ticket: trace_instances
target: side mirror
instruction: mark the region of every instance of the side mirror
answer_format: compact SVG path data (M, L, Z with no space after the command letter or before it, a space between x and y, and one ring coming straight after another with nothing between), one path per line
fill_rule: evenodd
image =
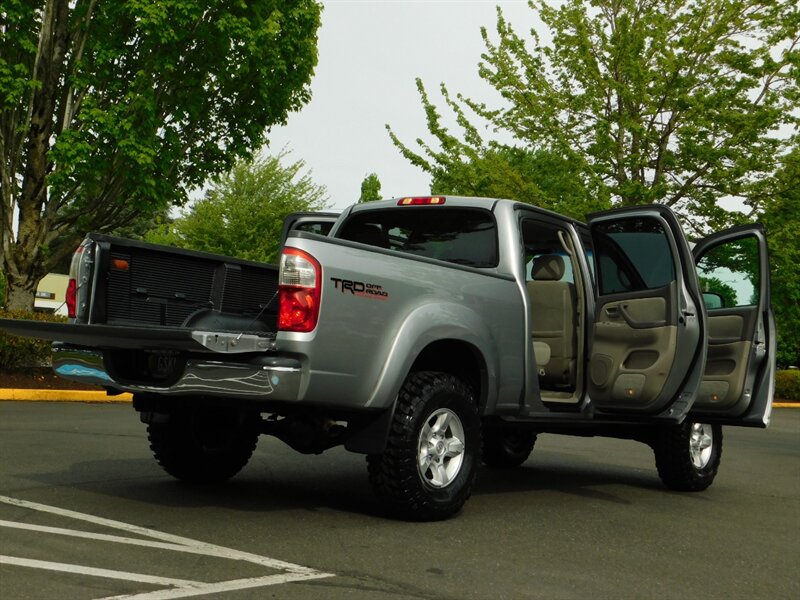
M723 296L717 293L713 292L703 292L703 298L706 309L716 309L724 307L724 301Z

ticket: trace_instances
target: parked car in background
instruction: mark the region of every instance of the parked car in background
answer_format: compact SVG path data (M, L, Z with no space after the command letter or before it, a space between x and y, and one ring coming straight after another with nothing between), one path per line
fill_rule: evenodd
M47 312L67 316L66 292L68 287L69 275L52 273L46 275L39 283L35 294L34 307L36 311Z

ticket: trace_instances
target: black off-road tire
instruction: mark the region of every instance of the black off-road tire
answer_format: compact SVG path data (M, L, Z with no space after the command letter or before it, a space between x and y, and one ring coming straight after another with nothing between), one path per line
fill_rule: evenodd
M224 481L234 476L246 465L255 449L259 435L257 425L258 413L244 413L225 410L199 409L188 409L170 413L167 422L155 422L148 425L148 437L153 455L164 470L175 478L191 483L212 483Z
M482 457L483 463L490 467L499 468L512 468L520 466L527 460L534 448L537 437L537 433L521 429L506 427L484 428L483 435L483 448Z
M417 521L431 521L445 519L457 513L471 494L481 454L481 424L472 389L456 377L446 373L422 371L409 374L400 392L384 454L367 456L369 479L376 494L391 514L400 518Z
M680 425L663 427L657 434L653 446L658 473L665 486L675 491L701 491L707 489L714 481L721 461L723 436L721 426L697 423L686 421ZM708 449L707 453L703 453L704 448Z

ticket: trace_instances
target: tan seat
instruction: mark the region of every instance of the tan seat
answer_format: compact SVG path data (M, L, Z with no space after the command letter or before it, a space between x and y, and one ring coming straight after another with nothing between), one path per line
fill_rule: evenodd
M567 385L574 385L577 343L576 326L576 292L573 283L561 281L565 271L564 258L558 255L543 255L534 260L532 271L533 280L527 283L527 291L531 302L534 352L536 358L540 387L551 388Z

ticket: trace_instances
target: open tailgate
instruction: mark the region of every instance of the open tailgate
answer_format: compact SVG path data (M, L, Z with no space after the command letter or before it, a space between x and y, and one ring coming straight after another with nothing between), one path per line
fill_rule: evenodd
M238 353L270 350L275 336L267 333L259 335L248 333L202 331L194 329L162 327L134 327L111 325L58 323L23 320L0 319L0 329L14 335L69 343L99 349L177 350L193 352L209 352Z

